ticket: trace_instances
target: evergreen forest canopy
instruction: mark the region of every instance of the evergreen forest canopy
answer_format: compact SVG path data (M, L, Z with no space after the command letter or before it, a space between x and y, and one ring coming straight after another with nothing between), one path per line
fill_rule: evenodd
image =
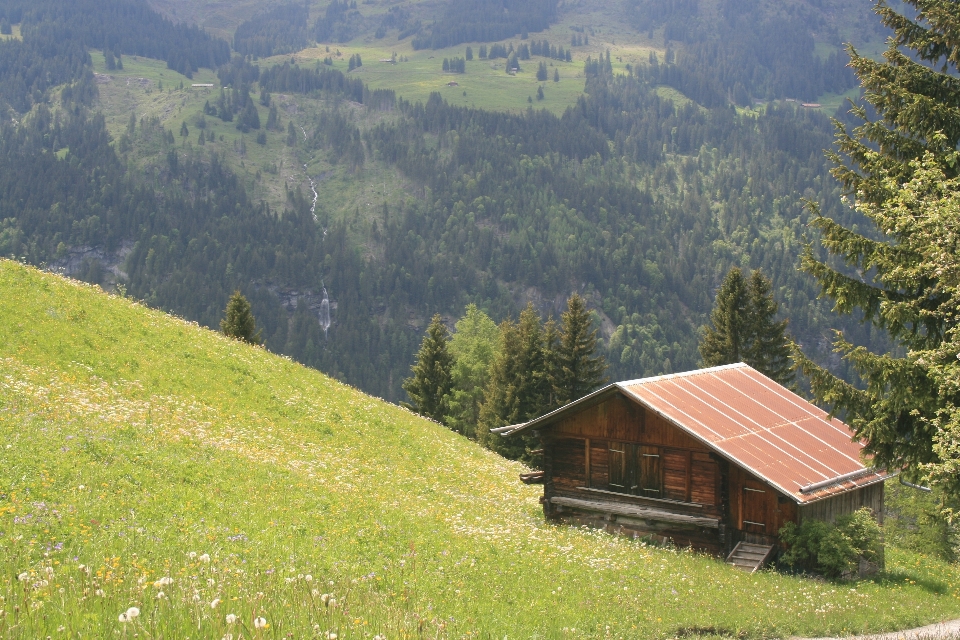
M442 17L410 42L414 49L438 49L466 42L490 42L512 37L519 34L524 38L528 32L541 32L557 19L557 0L447 0Z
M543 314L557 316L571 291L580 291L600 322L611 379L624 379L697 367L697 330L706 320L716 289L731 265L761 270L770 277L793 336L845 376L844 363L829 361L823 331L833 320L815 300L815 283L795 270L807 217L800 198L820 198L825 212L847 220L821 151L831 142L831 124L815 111L774 105L761 114L737 113L727 102L714 106L675 103L658 95L655 84L668 62L637 66L627 75L613 75L609 57L585 63L587 94L561 117L533 109L514 115L454 107L437 95L414 105L333 69L285 64L262 69L241 57L219 65L220 82L231 87L209 105L210 114L263 132L247 119L256 90L321 99L326 106L319 116L286 139L294 150L317 152L357 173L370 163L391 168L416 186L416 196L384 202L373 219L335 219L319 208L315 222L303 192L290 189L282 212L254 200L219 156L182 144L156 120L133 118L125 133L113 141L89 107L97 98L84 48L75 42L77 58L63 76L62 111L38 104L19 122L0 125L0 252L40 264L61 261L79 246L98 252L79 273L99 283L114 256L129 294L216 328L230 295L239 288L250 302L266 346L388 399L397 400L422 335L410 318L459 317L472 301L497 321L516 315L531 294ZM318 291L325 284L337 306L327 333L308 304L291 303L285 290ZM51 24L26 31L18 52L40 66L48 63L32 34L63 27L54 11ZM343 101L358 102L365 113L385 114L370 127L350 116ZM133 144L154 154L145 170L131 171ZM849 322L850 336L859 342L875 343L874 329ZM48 100L48 93L24 92L31 102Z
M300 51L310 44L310 33L307 27L308 15L308 3L282 5L261 13L238 26L234 35L233 46L235 51L242 54L263 57Z
M801 3L775 3L757 0L628 0L633 25L641 32L662 33L668 57L672 57L677 49L675 65L659 71L665 77L658 82L675 87L689 97L706 106L715 106L731 101L742 106L750 105L754 99L775 99L792 98L813 102L825 92L842 93L858 85L856 78L847 66L848 56L840 49L841 37L827 23L821 8ZM827 33L836 49L824 58L816 54L814 32ZM870 24L881 25L874 19Z

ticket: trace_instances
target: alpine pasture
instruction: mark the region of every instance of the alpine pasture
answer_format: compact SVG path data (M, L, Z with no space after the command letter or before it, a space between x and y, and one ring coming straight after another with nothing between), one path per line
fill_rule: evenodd
M544 522L537 498L540 490L517 481L523 469L432 423L292 362L117 296L9 261L0 261L0 635L7 638L74 637L574 638L579 637L657 638L710 633L752 637L811 636L904 628L960 616L960 568L893 547L887 548L887 573L873 581L834 583L767 572L750 575L694 553Z

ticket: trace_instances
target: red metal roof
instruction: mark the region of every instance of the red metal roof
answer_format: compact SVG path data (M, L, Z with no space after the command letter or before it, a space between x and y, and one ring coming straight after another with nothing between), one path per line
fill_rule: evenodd
M886 471L868 468L861 459L863 445L855 440L847 425L743 363L688 372L618 383L534 421L518 426L517 430L551 422L597 394L612 391L613 387L655 412L729 459L803 504L884 480Z

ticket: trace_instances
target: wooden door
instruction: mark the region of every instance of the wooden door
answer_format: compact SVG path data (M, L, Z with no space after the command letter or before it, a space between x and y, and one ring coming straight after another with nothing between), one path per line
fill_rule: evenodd
M742 488L740 529L746 532L764 535L776 535L776 531L771 530L775 524L769 521L769 514L768 503L773 495L771 490L756 482L746 482Z
M629 471L630 452L631 446L623 443L610 443L608 452L609 458L609 490L614 491L628 493L632 484Z
M660 451L658 447L644 446L636 446L637 458L638 479L636 493L642 496L661 499L663 491L663 478Z

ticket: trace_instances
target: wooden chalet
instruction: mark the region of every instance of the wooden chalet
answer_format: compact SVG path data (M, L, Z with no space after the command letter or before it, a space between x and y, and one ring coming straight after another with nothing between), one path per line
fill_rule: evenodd
M493 430L508 438L531 431L542 441L543 471L524 475L527 482L543 482L545 492L541 500L547 518L688 546L730 557L740 545L760 544L768 555L778 546L778 530L786 523L811 519L829 521L867 505L882 518L885 472L863 464L862 447L845 424L743 363L612 384L531 422Z

